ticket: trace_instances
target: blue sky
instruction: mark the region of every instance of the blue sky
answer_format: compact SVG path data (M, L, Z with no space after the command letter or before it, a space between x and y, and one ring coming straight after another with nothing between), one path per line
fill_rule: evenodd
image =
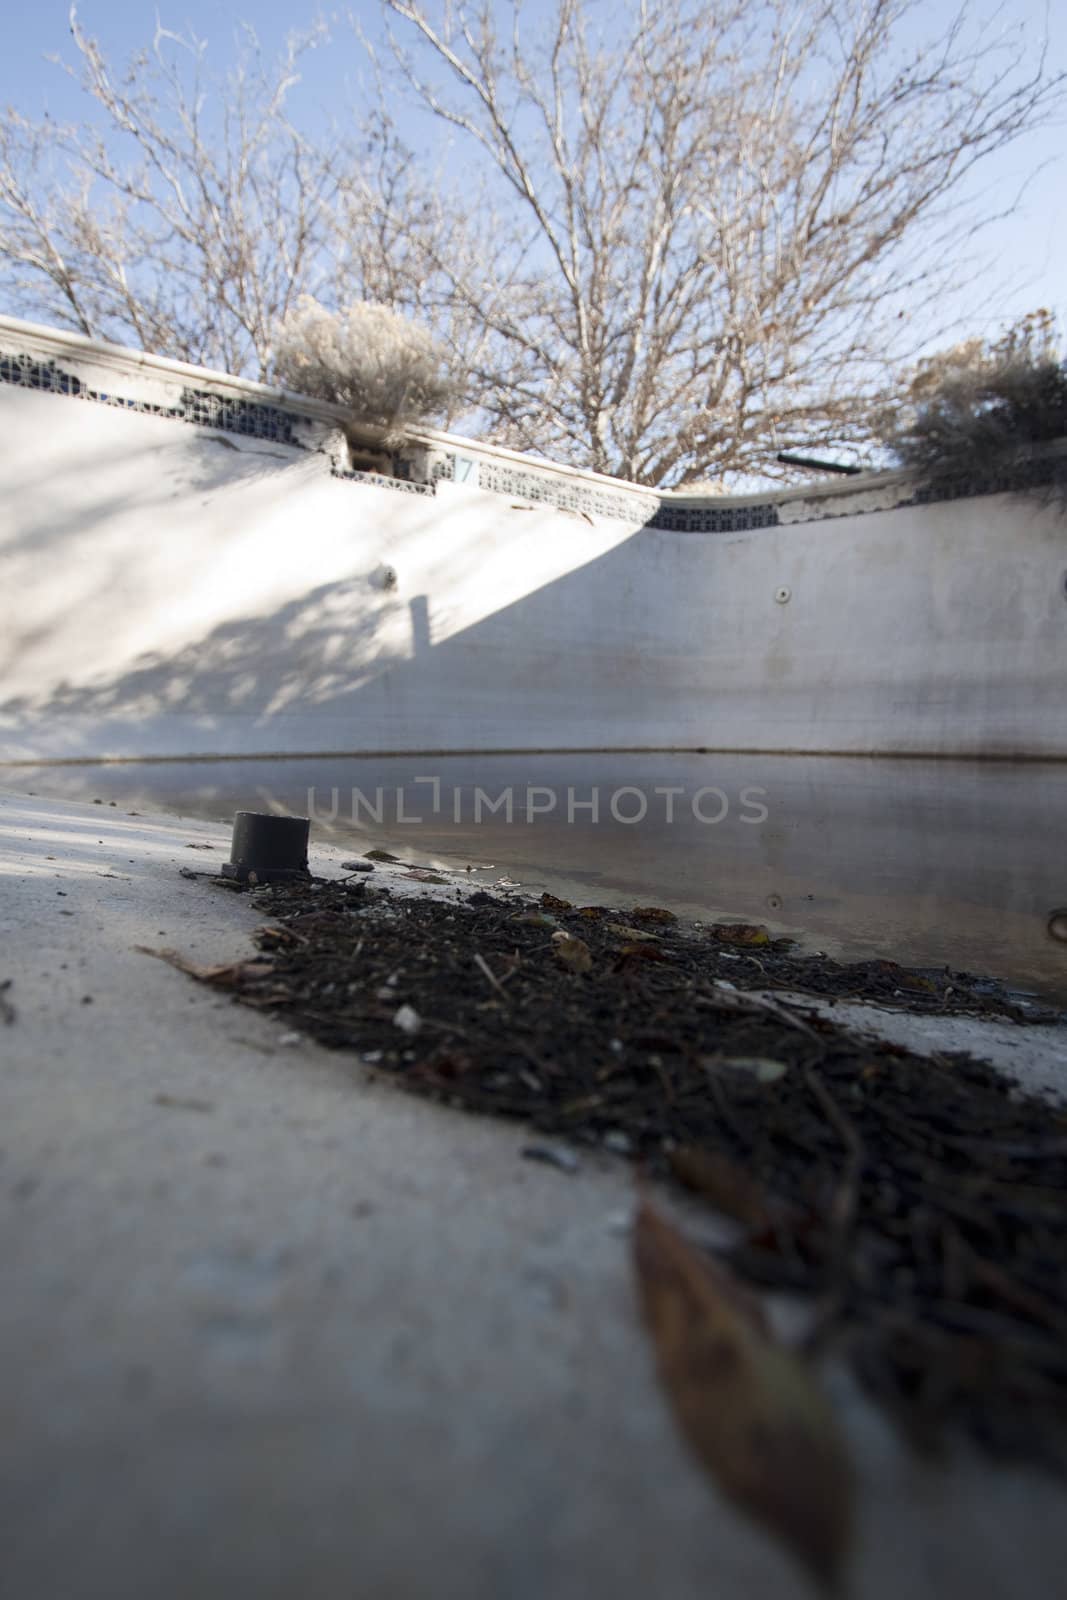
M968 332L989 332L1006 319L1043 304L1053 308L1067 327L1067 129L1062 122L1036 134L988 163L981 178L983 204L991 213L1009 205L1020 188L1030 180L1019 213L989 231L982 247L996 265L980 295L972 295L955 310L966 318ZM45 59L53 53L72 61L74 54L68 27L68 0L30 0L18 6L9 4L4 20L4 47L0 57L0 105L13 105L32 118L47 111L59 121L78 117L84 103L62 70ZM160 0L159 15L166 26L180 33L190 28L208 43L210 59L222 70L231 57L235 32L242 20L251 19L266 50L273 54L289 31L312 23L320 8L267 0ZM306 60L304 80L290 103L298 119L324 114L342 119L357 89L361 65L355 41L344 26L338 28L335 41ZM82 0L78 16L85 31L96 36L117 61L149 40L157 9L141 0ZM999 9L1002 23L1021 22L1036 42L1049 21L1052 64L1067 70L1067 5L1047 18L1044 0L1009 0ZM923 29L949 17L956 7L952 0L929 0L923 12ZM378 24L376 0L364 0L354 6L372 33Z
M157 14L164 27L179 34L193 33L208 45L209 61L222 71L233 58L235 41L243 23L251 22L267 56L278 53L289 33L311 27L318 16L337 18L336 44L305 58L304 82L298 92L305 110L317 105L340 116L345 106L347 77L359 71L358 48L341 21L343 13L316 5L282 4L277 0L173 0L157 0L80 0L77 20L85 33L98 39L115 65L152 40ZM80 115L85 102L62 69L46 59L55 55L72 64L77 58L68 23L70 0L34 0L4 18L4 49L0 57L0 105L13 105L29 116L46 110L59 121ZM356 4L352 9L376 22L377 4Z

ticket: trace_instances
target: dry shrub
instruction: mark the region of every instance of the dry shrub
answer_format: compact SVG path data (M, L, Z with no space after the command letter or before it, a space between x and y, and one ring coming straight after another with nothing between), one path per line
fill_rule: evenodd
M383 305L361 302L333 313L305 294L277 331L273 369L277 382L296 392L344 406L354 423L370 424L394 435L408 425L441 415L455 394L455 381L444 370L442 353L426 330Z
M917 471L929 480L967 477L981 481L1018 471L1035 482L1059 480L1067 466L1045 447L1067 439L1067 363L1057 357L1053 317L1048 311L1033 312L996 341L972 340L922 362L910 377L904 400L886 430L887 442L901 464Z

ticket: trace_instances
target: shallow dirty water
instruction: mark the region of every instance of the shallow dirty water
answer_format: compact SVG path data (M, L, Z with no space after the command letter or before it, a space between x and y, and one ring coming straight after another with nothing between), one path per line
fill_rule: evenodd
M353 852L383 844L407 860L476 867L484 884L505 876L529 889L611 904L650 900L697 919L740 917L798 937L803 948L852 957L883 956L918 965L946 965L992 975L1061 1004L1067 1003L1067 942L1053 936L1056 914L1067 912L1067 861L1063 848L1067 801L1067 765L738 755L558 755L321 759L315 758L0 768L0 785L13 790L228 821L237 809L301 813L312 817L312 839L351 839Z

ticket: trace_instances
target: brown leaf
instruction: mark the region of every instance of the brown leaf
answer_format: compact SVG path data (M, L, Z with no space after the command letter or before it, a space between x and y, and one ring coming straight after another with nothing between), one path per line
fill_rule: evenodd
M676 915L667 909L653 906L646 907L633 907L631 914L634 921L661 924L669 924L677 921Z
M585 973L592 969L592 955L589 947L585 941L558 930L552 937L554 955L559 962L569 970L576 973Z
M746 1168L720 1152L703 1149L697 1146L682 1146L672 1151L669 1159L672 1172L689 1188L705 1196L714 1207L753 1230L762 1232L772 1227L772 1216L763 1187Z
M166 1093L159 1093L154 1096L154 1103L161 1107L209 1113L215 1109L213 1102L195 1097L187 1097L177 1096Z
M238 989L249 983L270 975L273 970L273 962L262 960L243 961L216 965L204 965L195 962L170 949L157 949L138 945L133 947L139 952L164 961L196 980L223 988Z
M572 910L572 903L564 899L559 898L545 891L540 898L540 903L543 909L557 913Z
M450 1082L461 1078L472 1070L476 1064L467 1050L457 1047L444 1049L430 1060L417 1063L412 1069L412 1073L428 1077L433 1077Z
M934 995L938 993L937 986L927 978L918 973L904 971L901 976L900 987L919 993Z
M558 925L555 919L540 912L532 911L523 913L512 919L519 924L550 931L556 929Z
M802 1360L778 1345L757 1319L728 1272L700 1254L645 1201L639 1209L634 1229L634 1261L643 1311L655 1345L660 1374L682 1433L722 1491L781 1538L824 1583L833 1584L839 1575L850 1532L852 1474L833 1417Z
M720 942L733 945L750 946L763 946L770 943L770 934L764 925L747 925L739 924L713 924L708 931L711 936Z
M254 936L257 943L265 950L273 950L307 942L303 936L289 927L278 925L263 925L256 930Z
M621 947L619 953L620 965L632 959L664 963L670 962L671 957L664 952L660 946L643 940L641 943L629 943Z

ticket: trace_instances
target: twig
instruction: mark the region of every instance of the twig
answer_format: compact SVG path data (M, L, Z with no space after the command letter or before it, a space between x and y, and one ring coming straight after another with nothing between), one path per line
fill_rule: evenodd
M843 1236L853 1225L858 1201L858 1181L865 1157L864 1146L853 1125L841 1110L815 1072L805 1068L804 1075L805 1083L844 1146L847 1154L845 1166L834 1200L831 1214L839 1244L843 1242Z
M1001 1303L1067 1339L1067 1325L1061 1315L1043 1299L1012 1277L995 1263L971 1252L970 1266L973 1278Z
M481 954L476 952L473 957L474 962L489 982L501 995L506 1001L508 997L502 985Z
M764 996L750 992L716 986L714 993L696 997L695 1003L699 1006L726 1011L754 1014L767 1014L822 1044L822 1040L814 1028L781 1005Z
M508 1047L523 1055L536 1069L548 1078L558 1077L561 1069L555 1064L550 1064L537 1055L531 1048L518 1038L509 1038Z

